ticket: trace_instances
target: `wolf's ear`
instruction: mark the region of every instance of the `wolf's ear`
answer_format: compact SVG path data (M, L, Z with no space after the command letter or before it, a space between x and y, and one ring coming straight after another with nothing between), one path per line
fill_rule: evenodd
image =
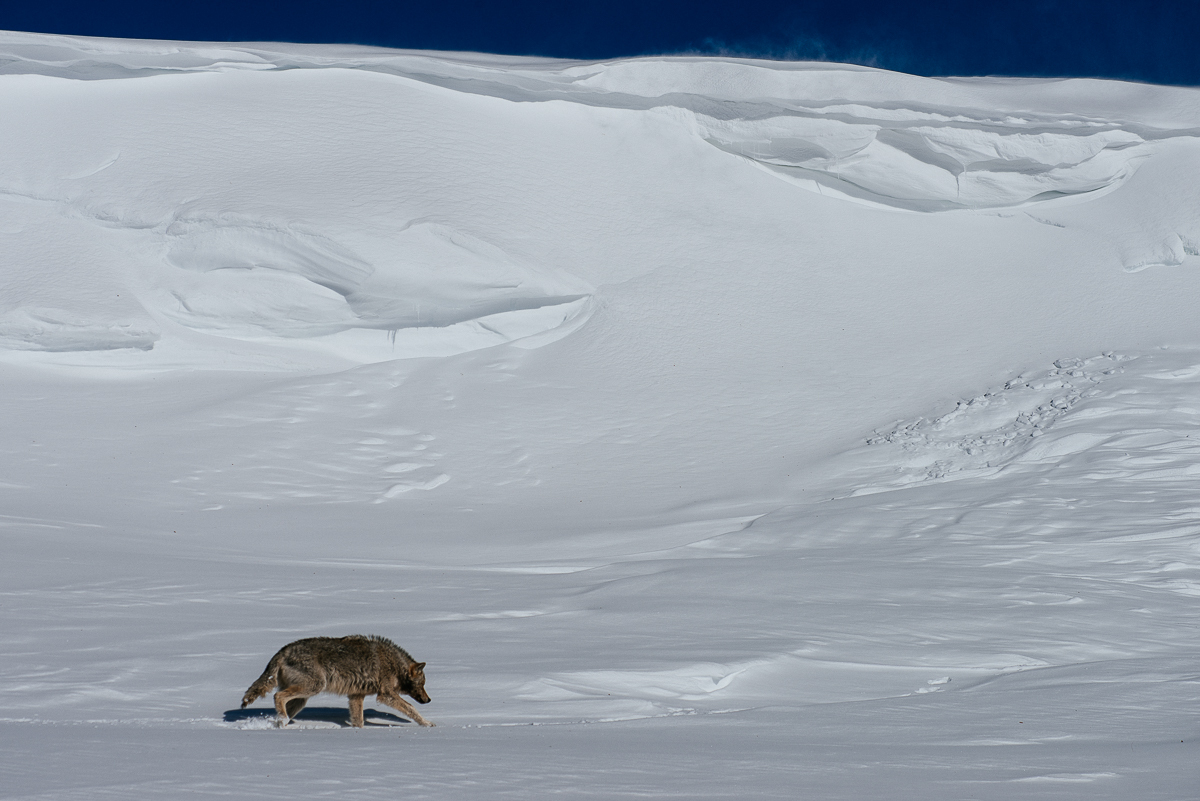
M415 673L419 671L423 671L423 670L427 663L423 662L416 663L410 668L411 672Z

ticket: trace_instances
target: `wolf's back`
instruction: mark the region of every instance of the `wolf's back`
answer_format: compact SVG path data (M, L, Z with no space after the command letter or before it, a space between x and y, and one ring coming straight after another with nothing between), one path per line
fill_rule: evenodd
M241 707L244 708L275 688L278 682L278 669L284 649L280 649L271 659L261 675L247 690L243 697Z

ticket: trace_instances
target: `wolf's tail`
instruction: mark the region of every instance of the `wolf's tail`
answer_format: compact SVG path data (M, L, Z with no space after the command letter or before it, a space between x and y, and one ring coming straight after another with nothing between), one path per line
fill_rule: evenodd
M274 655L260 676L248 689L242 699L241 708L244 708L275 688L277 684L277 671L282 652L282 650Z

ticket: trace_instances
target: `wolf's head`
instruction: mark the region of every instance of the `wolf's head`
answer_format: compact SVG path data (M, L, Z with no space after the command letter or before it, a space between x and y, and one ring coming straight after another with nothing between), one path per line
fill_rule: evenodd
M424 667L426 663L421 662L410 664L406 671L402 671L399 683L403 691L419 703L429 703L431 699L424 689L425 681Z

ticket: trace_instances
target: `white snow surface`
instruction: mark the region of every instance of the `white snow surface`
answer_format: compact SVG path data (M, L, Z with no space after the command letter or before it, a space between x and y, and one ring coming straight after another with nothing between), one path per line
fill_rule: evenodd
M0 795L28 799L191 797L1034 799L1193 799L1200 768L1200 90L1089 80L927 79L848 65L679 57L589 63L335 46L142 42L0 33L0 380L4 386L0 505ZM345 699L320 695L288 730L272 729L270 704L237 705L276 648L296 638L357 632L390 636L427 664L430 730L377 707L364 730L348 728Z

